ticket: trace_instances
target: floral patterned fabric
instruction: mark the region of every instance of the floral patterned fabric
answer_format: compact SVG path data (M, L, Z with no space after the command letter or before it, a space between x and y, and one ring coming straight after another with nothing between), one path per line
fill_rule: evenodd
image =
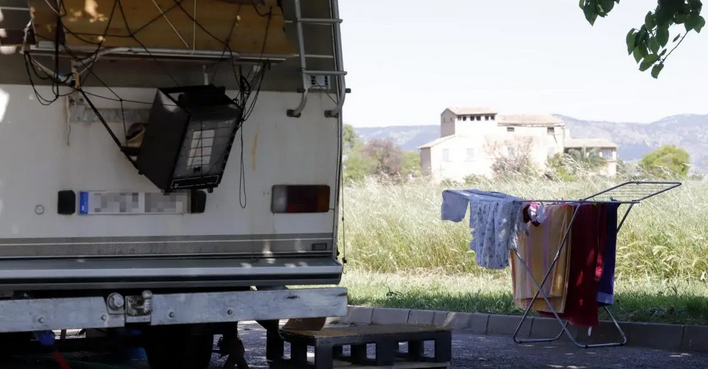
M442 219L458 222L462 220L466 214L468 206L470 210L470 217L469 224L472 231L472 239L470 243L470 249L475 252L476 262L483 267L493 269L506 269L509 265L509 250L517 249L518 241L518 233L526 228L522 213L523 204L519 198L496 192L488 192L476 190L447 190L443 192Z

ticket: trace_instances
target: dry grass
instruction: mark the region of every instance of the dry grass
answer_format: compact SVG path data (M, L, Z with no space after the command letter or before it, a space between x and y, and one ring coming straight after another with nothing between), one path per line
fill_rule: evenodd
M441 190L449 187L417 183L398 185L371 181L347 186L343 208L345 223L340 229L344 232L348 270L344 283L351 288L352 302L382 306L413 307L462 311L516 313L509 292L511 287L508 271L495 272L478 267L469 248L470 231L465 221L458 224L440 221ZM676 322L685 320L708 325L707 285L705 279L708 269L708 183L687 181L683 186L635 206L619 236L617 264L617 282L620 316L628 320ZM613 185L605 181L559 182L511 179L506 181L482 182L457 188L471 187L502 192L528 198L580 198Z
M441 192L446 188L420 183L396 185L368 181L362 184L348 186L345 191L345 202L343 210L347 258L352 267L368 271L393 273L418 269L443 270L447 273L488 274L488 270L477 267L468 246L470 233L467 222L455 223L440 220ZM680 187L635 206L619 235L617 268L618 278L654 278L698 281L708 270L708 184L700 182L687 182ZM482 182L474 186L486 190L493 190L528 198L579 198L606 188L612 184L605 182L587 182L513 181Z

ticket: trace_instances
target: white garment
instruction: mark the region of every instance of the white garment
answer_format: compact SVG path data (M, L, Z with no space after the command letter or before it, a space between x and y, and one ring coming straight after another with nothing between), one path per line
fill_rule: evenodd
M470 209L470 228L472 228L472 239L469 246L475 253L476 262L483 267L494 269L503 269L509 266L509 250L515 249L518 244L518 232L524 229L525 225L522 212L523 204L518 198L504 194L472 190L463 191L443 191L442 219L458 222L463 219L468 205Z

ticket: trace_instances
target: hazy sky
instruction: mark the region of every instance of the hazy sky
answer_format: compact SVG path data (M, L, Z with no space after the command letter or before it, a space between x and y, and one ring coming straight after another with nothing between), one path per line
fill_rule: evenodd
M559 113L583 119L648 122L670 115L688 113L708 113L708 26L701 35L692 33L670 58L659 79L655 80L646 72L640 72L633 58L627 55L625 37L630 28L642 26L646 12L655 7L656 0L623 0L608 17L597 21L594 28L586 22L577 0L458 0L436 1L410 0L340 0L344 48L345 68L349 73L347 83L351 90L344 111L345 122L358 126L420 125L439 123L439 116L446 106L490 105L502 113Z

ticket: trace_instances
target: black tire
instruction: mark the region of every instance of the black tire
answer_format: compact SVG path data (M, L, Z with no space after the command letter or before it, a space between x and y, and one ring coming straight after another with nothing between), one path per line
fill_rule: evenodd
M213 344L214 338L213 334L200 334L196 335L192 334L188 328L182 327L152 327L144 332L144 348L146 352L149 364L151 369L207 369L211 361L213 349Z

